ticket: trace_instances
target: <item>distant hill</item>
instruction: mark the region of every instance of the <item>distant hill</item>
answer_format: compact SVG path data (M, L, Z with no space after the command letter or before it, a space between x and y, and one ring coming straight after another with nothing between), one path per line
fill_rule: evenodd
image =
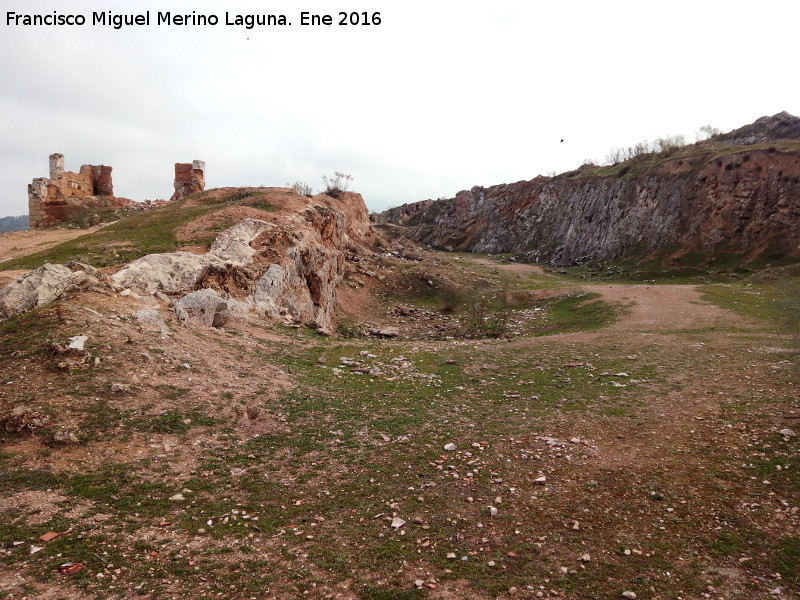
M21 215L19 216L9 216L0 218L0 232L17 231L22 231L29 230L29 219L28 215Z

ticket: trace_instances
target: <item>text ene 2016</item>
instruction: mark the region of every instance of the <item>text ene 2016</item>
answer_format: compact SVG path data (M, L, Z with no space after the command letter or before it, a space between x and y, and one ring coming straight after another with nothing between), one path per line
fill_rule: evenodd
M350 25L381 25L380 11L371 13L365 12L339 12L337 18L339 26ZM308 12L301 12L301 25L322 25L331 26L336 22L333 16L326 14L315 14Z

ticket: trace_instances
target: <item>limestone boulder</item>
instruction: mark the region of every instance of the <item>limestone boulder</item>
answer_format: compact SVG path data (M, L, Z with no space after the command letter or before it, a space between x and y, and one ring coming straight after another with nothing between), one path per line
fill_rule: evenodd
M70 263L63 265L47 263L0 289L0 320L5 320L61 298L71 291L101 284L103 277L100 273L92 273L93 267L79 263Z
M147 255L133 261L114 274L110 278L114 286L120 289L128 288L144 295L150 295L160 292L168 294L175 294L195 289L212 264L224 268L224 261L208 255L197 255L183 250L171 253Z
M255 219L246 219L222 232L212 244L207 254L199 255L183 251L169 253L148 255L133 261L110 277L114 286L121 289L129 288L141 294L149 295L161 292L168 294L175 294L194 290L210 271L223 272L233 266L245 266L251 264L256 253L250 244L260 233L271 225Z
M231 311L228 302L215 290L205 288L187 294L174 304L174 309L179 319L184 323L193 322L204 326L218 328L223 326L230 319Z
M240 266L252 263L257 251L250 244L265 230L274 226L262 220L248 218L221 232L209 248L209 254L220 259Z

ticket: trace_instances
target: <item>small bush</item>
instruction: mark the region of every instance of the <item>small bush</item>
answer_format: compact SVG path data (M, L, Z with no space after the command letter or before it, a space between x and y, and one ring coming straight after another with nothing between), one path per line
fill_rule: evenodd
M287 187L291 188L297 194L309 197L313 196L313 191L312 187L304 182L298 180L291 184L287 183Z
M486 337L497 338L503 337L508 331L511 313L510 309L505 301L504 297L497 298L476 294L468 300L468 307L470 315L470 324L477 332Z
M325 186L325 194L338 199L343 193L347 191L353 179L351 175L336 170L334 175L329 177L330 176L322 175L322 180Z
M358 324L355 320L349 317L342 317L336 325L336 332L340 337L352 339L361 337L362 333Z
M457 308L465 302L465 297L460 291L452 287L445 287L441 292L439 298L440 308L441 312L447 313L451 313L455 312Z
M87 229L99 224L103 220L100 207L95 206L84 206L79 207L68 215L65 221L68 227L74 228Z
M703 141L711 138L722 133L723 132L719 129L710 125L705 125L701 127L695 134L696 141Z

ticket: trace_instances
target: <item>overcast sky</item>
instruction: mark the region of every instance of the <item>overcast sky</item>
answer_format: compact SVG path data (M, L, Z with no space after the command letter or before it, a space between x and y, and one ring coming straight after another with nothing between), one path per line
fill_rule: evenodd
M3 18L0 27L0 216L27 213L27 183L48 174L48 154L63 152L67 170L77 171L81 164L111 164L116 195L139 200L171 196L174 163L205 159L208 187L266 185L279 187L299 179L320 190L321 175L340 170L353 175L353 189L362 193L371 211L428 198L451 197L461 189L533 178L538 174L575 168L586 158L601 162L611 148L670 134L682 134L692 141L697 128L708 123L726 131L780 111L800 114L800 80L797 76L797 25L800 21L800 2L675 1L654 3L613 1L557 2L414 0L320 0L215 2L172 0L148 2L0 0ZM300 11L333 15L364 10L380 13L380 26L300 27ZM6 13L49 14L85 14L88 23L81 27L9 27ZM114 28L90 25L93 10L137 15L150 9L152 25ZM292 26L244 28L224 25L226 11L232 14L286 14ZM218 15L218 26L158 26L153 22L157 11Z

